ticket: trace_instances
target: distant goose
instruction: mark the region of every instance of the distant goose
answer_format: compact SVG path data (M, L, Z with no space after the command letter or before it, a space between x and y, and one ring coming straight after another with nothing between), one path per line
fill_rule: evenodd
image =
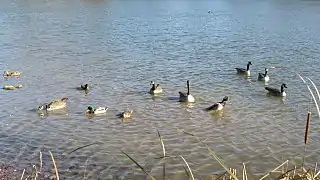
M269 80L269 76L267 75L268 71L268 68L265 68L265 73L263 74L264 73L259 73L258 78L259 81L263 81L268 82Z
M5 71L4 72L3 76L7 77L10 76L20 76L21 74L21 72L15 71L11 72Z
M108 108L106 107L101 107L95 108L91 106L88 106L86 113L91 114L103 114L107 112Z
M225 96L221 102L214 103L213 105L205 109L207 111L219 111L223 109L226 104L226 103L228 100L228 96Z
M284 88L287 88L286 84L283 83L281 86L280 90L275 88L267 87L264 88L269 92L270 95L276 96L280 96L284 97L286 96L286 92L285 92Z
M242 68L234 68L236 69L238 74L244 74L245 75L250 76L250 70L249 69L250 65L251 65L253 64L249 61L247 65L247 68L246 69Z
M195 99L190 93L189 80L187 80L187 94L183 93L184 92L179 91L179 96L180 94L179 101L182 102L193 102L191 103L195 102Z
M152 94L156 94L164 92L163 91L163 90L160 86L160 84L157 84L155 87L155 82L154 81L150 81L152 82L149 84L153 86L151 87L149 93Z
M89 90L89 88L88 84L84 84L86 85L81 85L80 88L82 90L87 90L85 91Z
M10 85L7 85L2 88L5 90L15 90L23 87L21 86L23 85L18 85L14 86Z

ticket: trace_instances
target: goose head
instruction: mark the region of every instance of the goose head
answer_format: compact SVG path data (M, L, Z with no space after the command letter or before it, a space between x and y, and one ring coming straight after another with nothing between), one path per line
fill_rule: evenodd
M228 96L225 96L222 101L225 102L229 100Z
M154 85L155 83L156 82L152 81L151 80L150 85Z
M38 111L47 110L48 109L48 105L47 104L43 104L38 107Z
M89 89L88 84L86 84L82 86L81 85L82 89L87 90Z
M283 88L287 88L286 84L284 83L280 86Z
M264 75L266 76L268 72L268 68L265 68L265 74Z

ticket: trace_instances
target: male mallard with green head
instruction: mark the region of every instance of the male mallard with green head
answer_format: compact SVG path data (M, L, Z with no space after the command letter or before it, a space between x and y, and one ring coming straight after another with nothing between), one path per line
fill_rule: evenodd
M92 106L88 106L86 113L91 114L103 114L107 112L108 108L106 107L101 107L95 108Z

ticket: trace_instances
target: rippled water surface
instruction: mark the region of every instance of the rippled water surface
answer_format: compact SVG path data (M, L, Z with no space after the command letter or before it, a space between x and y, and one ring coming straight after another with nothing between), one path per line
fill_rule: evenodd
M272 169L288 158L299 165L303 154L304 129L307 110L310 104L313 112L306 161L312 164L319 160L320 131L319 119L306 88L295 72L308 76L319 86L320 32L320 2L303 0L284 1L268 0L256 1L252 0L240 1L223 0L209 1L166 1L86 0L81 1L71 0L46 1L30 0L4 0L0 6L0 70L23 71L20 78L1 79L0 85L13 85L22 84L24 88L13 91L1 90L0 141L0 162L10 164L35 164L39 162L39 151L43 151L46 162L51 162L47 152L52 151L56 158L63 179L83 179L84 175L90 179L104 179L113 177L117 179L141 179L143 174L121 151L128 153L155 175L161 175L161 162L153 158L161 156L162 151L156 129L162 134L167 153L172 156L184 156L199 179L223 169L210 156L205 148L193 137L186 135L183 131L196 134L231 167L240 168L242 161L246 163L251 174L260 174ZM264 89L265 84L257 81L258 73L263 72L265 67L269 67L270 82L266 85L280 88L280 83L286 83L288 96L284 99L269 97ZM65 110L40 117L35 111L38 104L63 97L69 97L69 106ZM169 159L167 165L167 174L179 173L172 179L186 179L181 159ZM190 79L191 93L197 98L194 105L177 103L178 91L186 91L186 79ZM217 114L209 114L202 109L221 99L228 95L230 99L224 110ZM110 107L106 115L89 118L84 113L88 105ZM148 92L151 79L161 84L164 90L162 95L153 98ZM247 79L236 74L235 67L245 67L248 61L252 62L251 71L252 77ZM134 110L132 120L124 122L115 115L128 107ZM89 83L92 89L88 94L74 89L83 83ZM68 152L91 143L98 143L78 150L66 156Z

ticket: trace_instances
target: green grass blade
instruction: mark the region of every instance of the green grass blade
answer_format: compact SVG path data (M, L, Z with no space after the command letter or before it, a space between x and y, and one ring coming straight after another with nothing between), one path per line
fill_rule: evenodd
M143 172L153 180L155 180L155 178L148 173L141 165L126 153L122 151L121 152L126 155L129 159L135 163Z

